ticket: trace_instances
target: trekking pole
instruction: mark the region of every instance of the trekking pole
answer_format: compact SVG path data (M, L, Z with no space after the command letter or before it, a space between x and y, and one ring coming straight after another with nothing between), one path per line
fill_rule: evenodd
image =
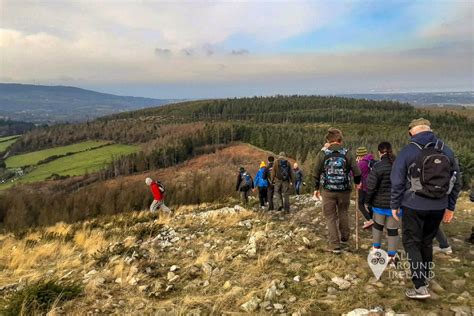
M356 250L360 249L359 248L359 230L358 226L359 218L359 212L358 199L358 195L359 193L357 188L356 187L355 202L355 226L356 232L355 231L356 246Z

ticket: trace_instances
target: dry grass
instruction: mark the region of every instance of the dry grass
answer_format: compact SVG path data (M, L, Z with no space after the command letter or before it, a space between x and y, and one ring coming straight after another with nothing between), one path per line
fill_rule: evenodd
M99 250L103 249L109 242L105 238L103 232L96 230L88 230L86 228L76 232L74 236L74 244L78 247L84 252L88 255L94 254Z

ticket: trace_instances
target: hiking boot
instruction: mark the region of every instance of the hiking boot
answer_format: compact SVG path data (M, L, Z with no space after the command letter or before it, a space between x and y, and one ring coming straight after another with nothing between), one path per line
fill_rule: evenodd
M365 221L363 227L363 229L369 229L374 225L374 221L371 219L372 220Z
M349 244L349 240L347 239L341 239L340 242L341 245L344 246L348 246Z
M453 253L451 246L450 246L446 248L441 248L437 246L433 246L433 254L439 253L443 253L447 255L449 255Z
M335 248L333 249L329 249L330 252L334 254L341 254L342 251L341 248Z
M431 297L431 296L426 286L421 286L421 287L417 289L415 288L406 289L405 293L408 298L415 299L426 299Z

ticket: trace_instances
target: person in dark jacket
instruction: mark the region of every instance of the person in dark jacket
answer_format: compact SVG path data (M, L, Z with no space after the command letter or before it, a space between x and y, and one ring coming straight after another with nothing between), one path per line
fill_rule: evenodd
M327 144L317 154L315 163L314 182L314 197L319 200L322 195L323 213L327 222L328 232L329 238L328 242L329 246L328 250L335 254L341 253L341 244L347 244L349 240L350 234L348 210L350 203L350 196L352 187L351 174L354 178L354 184L360 184L361 173L355 158L351 152L343 147L342 143L343 139L343 134L339 129L333 128L329 128L326 137ZM325 164L330 161L332 163Z
M262 161L260 165L260 167L255 177L254 182L254 188L257 188L258 190L261 209L265 209L265 204L267 201L267 196L268 180L265 175L266 175L267 170L266 165L264 161Z
M373 217L374 223L372 228L373 238L373 249L380 249L384 228L386 228L388 237L388 246L389 264L395 264L395 260L397 252L399 240L399 236L398 232L399 226L399 222L394 219L390 206L391 186L390 176L394 159L391 143L387 142L383 142L378 145L378 149L380 160L374 164L372 169L369 174L367 181L367 202L371 207L373 211Z
M295 182L294 174L289 161L288 161L284 152L281 152L272 169L270 181L274 184L274 190L276 194L278 205L278 211L284 210L287 214L290 210L290 204L289 197L291 185Z
M417 299L425 299L430 297L426 284L432 278L432 268L433 252L432 243L441 222L450 223L453 217L457 198L461 187L459 166L452 150L447 146L440 142L431 129L430 121L421 118L412 121L409 126L409 133L412 141L400 151L394 163L391 174L391 203L392 213L395 219L399 220L398 216L401 208L403 209L402 226L402 241L410 263L414 288L406 290L406 297ZM440 198L428 198L417 192L421 188L410 185L416 183L413 178L409 179L410 171L417 172L411 168L416 162L424 146L437 146L449 160L451 180L455 179L446 194ZM433 163L438 163L435 159Z
M358 206L359 210L362 214L366 220L363 225L363 229L367 229L371 228L374 223L373 218L372 220L373 214L371 207L368 204L366 200L367 190L367 181L371 168L375 162L373 155L369 153L366 147L359 147L356 151L356 158L359 168L361 171L361 183L357 186L358 194Z
M268 205L268 210L270 211L274 210L274 183L270 180L273 167L274 163L274 158L273 156L269 156L266 171L266 175L265 177L268 181L267 197Z
M244 167L240 167L239 174L238 172L237 178L236 191L240 191L241 198L243 203L247 204L249 199L248 198L250 190L254 188L253 180L249 173L246 171Z
M293 166L293 170L295 178L295 184L294 182L296 196L297 195L299 195L301 190L301 186L303 185L303 180L304 176L302 171L299 167L298 163L295 162Z

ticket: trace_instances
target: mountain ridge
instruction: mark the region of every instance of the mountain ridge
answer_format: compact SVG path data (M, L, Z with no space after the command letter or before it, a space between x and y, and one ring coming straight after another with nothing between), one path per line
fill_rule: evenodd
M126 111L135 110L152 106L158 106L178 101L170 99L159 99L130 96L122 96L94 91L77 87L57 85L53 86L11 83L0 83L0 117L23 121L38 123L53 123L85 121L102 116Z

